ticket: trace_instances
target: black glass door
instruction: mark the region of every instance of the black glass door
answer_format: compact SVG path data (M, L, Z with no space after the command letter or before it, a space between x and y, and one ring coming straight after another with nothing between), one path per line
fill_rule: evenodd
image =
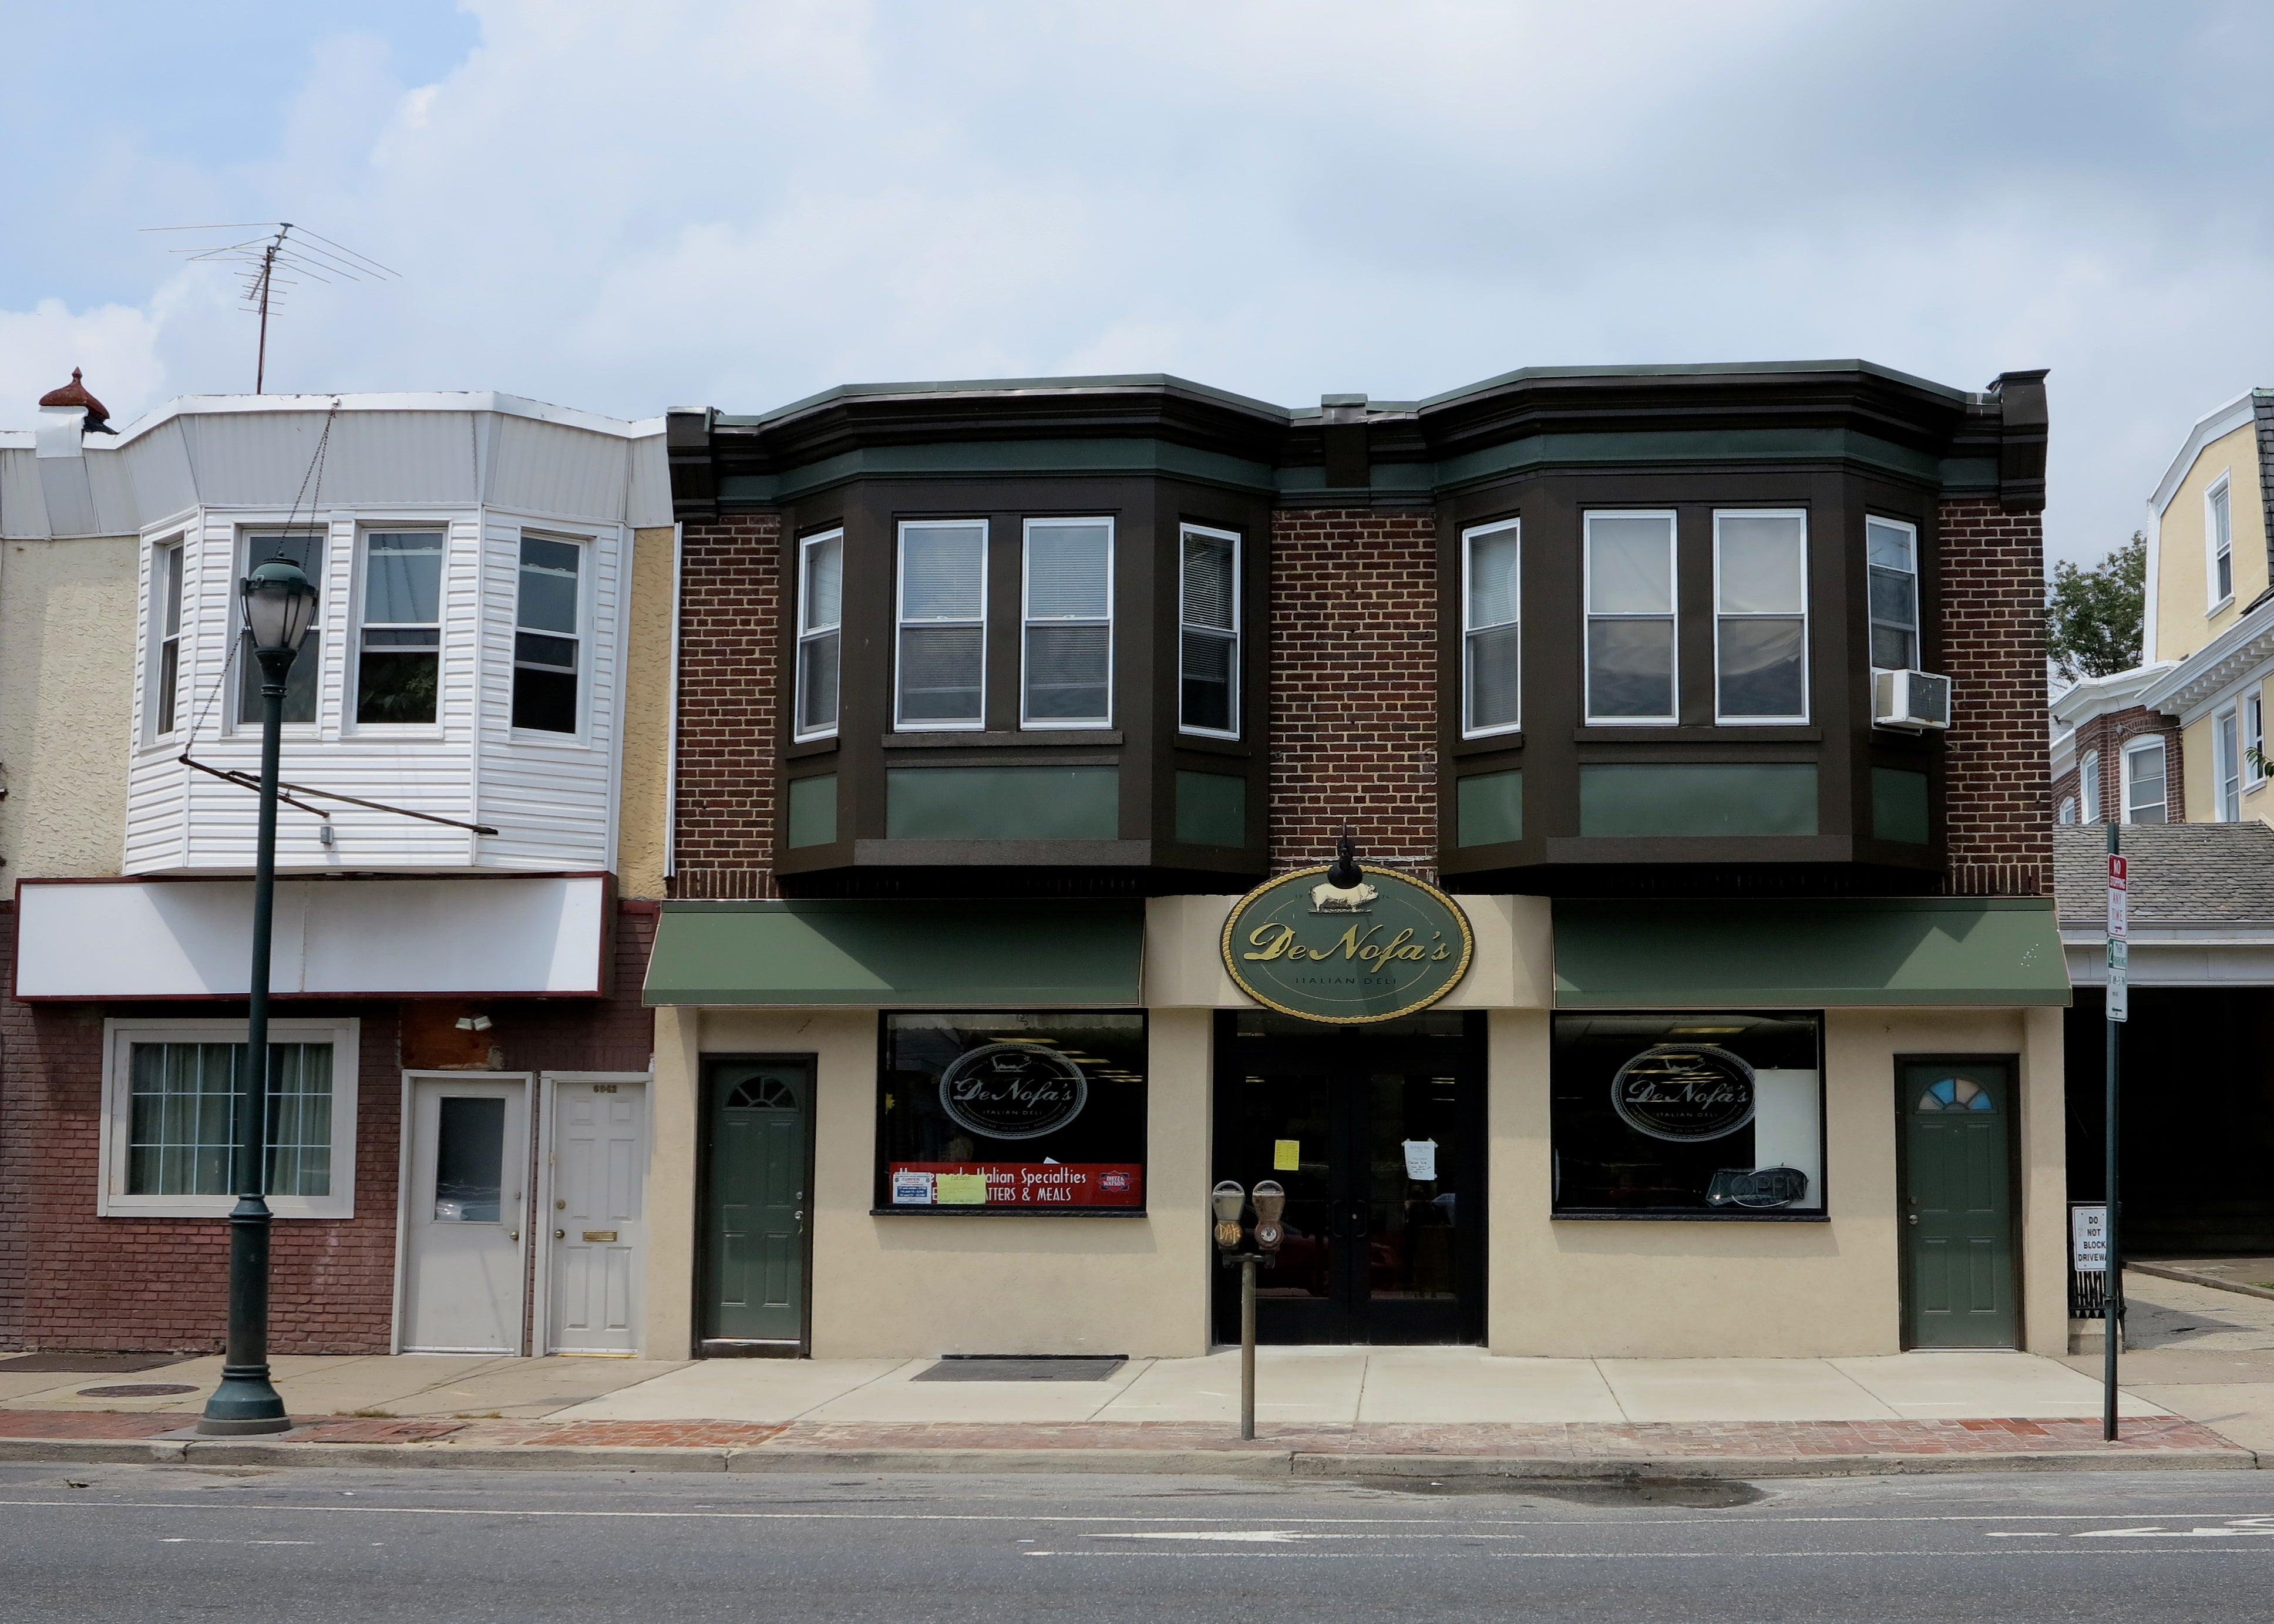
M1249 1186L1272 1177L1286 1187L1285 1240L1276 1264L1259 1274L1258 1338L1267 1342L1451 1342L1483 1341L1484 1111L1480 1032L1462 1014L1426 1015L1356 1031L1259 1012L1220 1016L1216 1048L1215 1176ZM1220 1267L1216 1298L1218 1340L1238 1338L1236 1271Z

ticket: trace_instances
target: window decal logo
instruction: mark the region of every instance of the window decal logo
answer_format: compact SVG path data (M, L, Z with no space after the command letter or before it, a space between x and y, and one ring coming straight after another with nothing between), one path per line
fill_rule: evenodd
M1713 1045L1664 1044L1649 1047L1621 1067L1612 1081L1612 1101L1618 1116L1630 1128L1651 1138L1671 1142L1701 1142L1724 1138L1751 1122L1755 1109L1754 1069L1739 1056Z

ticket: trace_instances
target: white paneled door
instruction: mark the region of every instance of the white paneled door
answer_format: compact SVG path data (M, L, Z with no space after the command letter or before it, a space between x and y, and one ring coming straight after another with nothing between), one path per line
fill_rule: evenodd
M524 1310L526 1192L530 1157L524 1079L415 1076L409 1079L410 1151L404 1184L402 1347L404 1352L516 1354L521 1352Z
M593 1078L555 1075L550 1079L552 1113L548 1302L548 1351L629 1355L636 1350L644 1257L644 1179L647 1156L646 1080L635 1077Z

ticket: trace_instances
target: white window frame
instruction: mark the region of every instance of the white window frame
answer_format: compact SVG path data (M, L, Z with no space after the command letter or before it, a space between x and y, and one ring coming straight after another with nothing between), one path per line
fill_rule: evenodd
M181 729L180 692L184 672L181 658L186 633L184 597L187 585L187 534L178 532L154 542L150 549L149 634L146 674L146 738L154 741L170 737ZM174 670L170 683L165 676L166 655L169 647L174 656Z
M1754 726L1807 726L1811 717L1812 695L1811 679L1812 620L1809 611L1811 553L1807 509L1796 508L1715 509L1713 517L1713 603L1715 719L1717 725ZM1724 519L1763 518L1796 518L1801 523L1801 710L1796 715L1755 716L1721 712L1720 628L1725 620L1792 619L1790 612L1725 612L1721 605L1722 550L1721 524Z
M798 742L837 737L842 718L844 547L845 531L841 525L799 538L795 647L793 655L793 740ZM805 647L809 643L832 634L837 637L837 703L828 725L806 730L798 725L804 713L805 685ZM838 543L840 564L838 620L824 626L809 620L811 564L816 548L831 542Z
M350 557L350 612L339 639L346 647L343 651L342 726L347 729L376 733L380 737L432 737L440 733L448 718L448 667L453 564L456 550L456 528L448 519L425 518L364 520L358 525ZM429 723L365 721L359 720L361 669L366 629L406 629L426 623L369 622L365 620L371 537L375 534L432 533L439 531L442 544L434 645L438 675L434 719ZM517 620L518 531L515 550L516 615ZM509 718L510 689L508 678L508 699Z
M2234 600L2231 476L2225 470L2205 489L2204 500L2207 615L2215 614ZM2219 565L2223 560L2226 566L2226 590L2223 595L2218 589ZM2226 520L2224 538L2220 533L2219 517L2223 508Z
M2101 822L2102 760L2100 752L2088 751L2080 761L2079 779L2080 821L2086 825Z
M2265 756L2263 690L2254 688L2241 702L2241 742L2243 748L2242 763L2246 794L2262 787L2267 778L2261 763Z
M513 553L515 589L512 613L509 670L519 670L518 635L525 629L537 635L567 638L576 644L575 728L568 732L510 726L513 703L511 677L507 690L507 718L515 744L578 745L587 741L591 707L594 651L593 620L593 564L598 553L594 537L526 527L516 532ZM576 629L568 634L522 626L519 619L522 578L521 542L531 538L573 547L577 553ZM442 602L437 606L448 617L448 555L446 533ZM440 697L438 690L437 720L441 719Z
M1679 519L1675 509L1605 508L1586 510L1583 521L1583 583L1581 654L1585 696L1585 725L1591 726L1669 726L1678 725L1681 710L1681 596L1679 573ZM1601 717L1593 712L1591 626L1597 620L1665 620L1671 621L1669 711L1660 717ZM1597 613L1592 609L1593 526L1599 518L1663 518L1667 523L1668 607L1665 613Z
M243 1019L112 1018L103 1022L102 1111L97 1193L98 1216L175 1217L224 1217L233 1209L238 1195L137 1195L126 1192L132 1110L131 1049L135 1043L244 1043L248 1022ZM359 1019L281 1018L269 1021L270 1042L329 1041L332 1045L332 1193L323 1198L272 1195L267 1199L275 1218L347 1219L354 1216Z
M1244 538L1238 532L1195 523L1181 523L1178 528L1177 628L1178 631L1178 680L1176 698L1179 733L1192 736L1240 740L1244 723L1242 698L1244 685ZM1186 626L1185 606L1186 602L1184 538L1192 534L1229 543L1231 551L1230 705L1230 729L1221 730L1188 725L1184 718L1184 654ZM1201 630L1218 637L1226 636L1224 628L1200 627Z
M1912 583L1912 622L1907 627L1916 669L1923 667L1924 662L1919 527L1914 523L1878 514L1867 514L1865 560L1866 654L1870 658L1870 632L1879 625L1894 626L1895 622L1880 620L1871 613L1869 590L1870 572L1876 567L1870 561L1869 529L1875 524L1905 532L1909 538L1909 568ZM1879 666L1875 658L1870 660L1871 670L1897 668Z
M2161 803L2166 823L2171 822L2172 793L2172 787L2171 778L2172 756L2167 742L2161 735L2127 744L2120 753L2120 821L2127 825L2135 823L2131 790L2135 776L2135 761L2152 749L2160 753L2163 762L2164 794Z
M1505 735L1522 732L1523 704L1522 656L1524 643L1522 587L1523 546L1520 516L1471 527L1461 532L1461 671L1462 737L1468 739ZM1518 662L1514 720L1503 725L1480 728L1470 724L1473 710L1473 673L1470 647L1480 632L1501 630L1512 626L1517 629ZM1474 624L1472 612L1473 554L1478 539L1507 532L1514 534L1517 548L1514 615L1509 620L1484 626Z
M991 524L985 519L903 520L896 526L894 568L894 633L892 676L894 732L983 732L987 726L989 654L988 620L990 584ZM906 720L900 716L903 635L910 624L930 627L968 626L975 623L966 619L908 621L905 613L906 535L910 529L961 529L975 531L980 538L979 616L975 622L980 633L979 699L977 718L970 720Z
M2240 798L2242 791L2241 721L2239 705L2229 705L2216 711L2212 718L2214 784L2213 821L2230 823L2240 821Z
M1029 731L1111 729L1117 698L1114 679L1118 604L1114 581L1118 558L1118 536L1112 517L1069 515L1031 517L1022 520L1020 553L1020 701L1021 729ZM1106 706L1103 718L1038 718L1028 716L1028 633L1036 626L1092 627L1102 623L1106 630ZM1102 525L1106 532L1105 576L1106 594L1105 613L1102 622L1096 617L1035 617L1031 605L1031 538L1035 530L1071 525Z
M336 639L327 631L328 582L333 574L332 539L329 521L317 515L302 527L275 523L242 526L231 544L234 568L227 585L226 626L235 656L223 685L229 689L223 708L230 733L259 732L262 725L260 714L245 715L244 689L252 661L241 600L240 583L264 558L255 554L261 544L293 535L316 538L321 567L315 583L318 592L316 616L307 635L314 643L317 660L315 715L306 721L284 720L285 737L314 735L321 726L326 710L322 664L326 644ZM297 673L308 648L305 641L291 669ZM360 624L354 628L358 649Z
M2075 824L2078 802L2076 796L2069 796L2060 800L2058 815L2058 822L2064 826Z

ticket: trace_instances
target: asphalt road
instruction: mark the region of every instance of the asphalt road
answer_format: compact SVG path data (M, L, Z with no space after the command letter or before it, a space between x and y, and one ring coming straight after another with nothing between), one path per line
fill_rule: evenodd
M1658 1489L1246 1482L1192 1477L546 1475L0 1464L0 1620L330 1624L737 1620L1136 1624L1377 1620L1816 1621L2261 1620L2274 1613L2274 1472L2096 1474L1856 1479Z

